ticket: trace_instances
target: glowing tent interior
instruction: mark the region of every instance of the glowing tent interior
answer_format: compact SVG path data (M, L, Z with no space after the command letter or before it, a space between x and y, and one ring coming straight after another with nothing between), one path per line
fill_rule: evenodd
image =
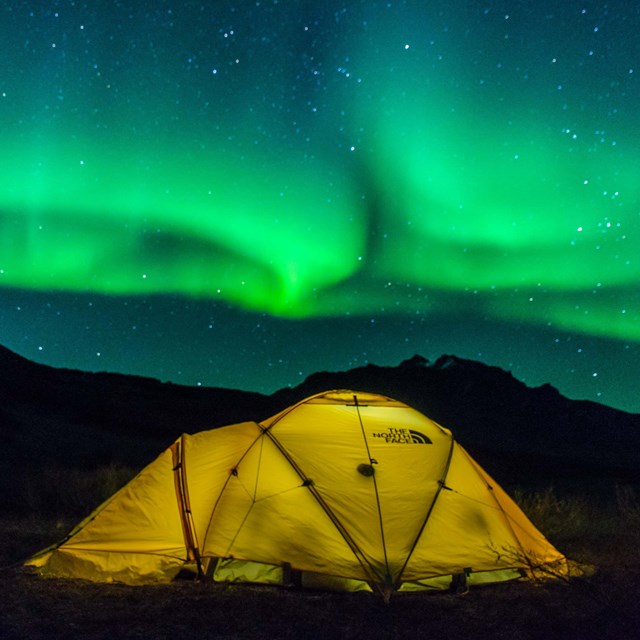
M350 590L375 590L388 597L392 592L531 578L546 573L566 576L569 566L564 556L552 546L494 480L454 441L451 432L402 402L377 394L340 390L316 394L259 423L246 422L181 437L130 482L74 528L64 540L32 557L27 563L43 575L140 584L171 581L185 565L215 580L283 584Z

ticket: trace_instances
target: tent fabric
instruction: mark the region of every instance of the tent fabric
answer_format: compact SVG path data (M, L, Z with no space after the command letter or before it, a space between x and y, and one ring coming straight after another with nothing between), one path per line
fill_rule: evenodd
M402 402L377 394L340 390L314 395L261 422L246 422L189 435L185 434L138 475L76 527L63 541L27 561L43 575L140 584L168 582L188 563L215 580L299 585L351 591L372 589L387 595L394 591L446 588L460 576L470 585L541 575L567 575L567 560L543 536L502 489L453 438L451 432Z

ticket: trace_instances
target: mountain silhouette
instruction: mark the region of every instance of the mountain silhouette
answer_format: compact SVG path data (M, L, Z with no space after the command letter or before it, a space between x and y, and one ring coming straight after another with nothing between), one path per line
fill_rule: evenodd
M0 472L5 484L21 478L25 470L52 464L84 468L113 462L139 468L151 460L183 432L191 433L247 420L261 420L314 393L331 389L350 389L386 394L410 405L452 431L456 439L502 483L537 482L545 487L564 478L596 477L640 480L640 416L592 402L567 399L548 383L532 389L501 368L444 354L433 363L418 355L391 368L370 364L344 372L316 372L296 387L282 389L270 395L221 388L189 387L137 376L59 369L29 361L0 345L0 433L4 444L0 457Z

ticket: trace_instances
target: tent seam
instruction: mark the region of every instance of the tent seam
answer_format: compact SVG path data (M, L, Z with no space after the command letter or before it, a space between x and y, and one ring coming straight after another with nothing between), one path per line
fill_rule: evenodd
M212 530L212 524L216 514L217 509L230 481L234 474L233 473L250 451L264 434L264 431L258 423L254 423L259 430L257 436L250 444L242 454L232 468L224 482L216 499L207 523L203 540L206 543ZM242 485L248 495L250 495L244 486Z

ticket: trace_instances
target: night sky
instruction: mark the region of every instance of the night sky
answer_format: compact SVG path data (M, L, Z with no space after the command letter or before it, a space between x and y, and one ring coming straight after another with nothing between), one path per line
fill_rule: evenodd
M231 387L267 392L298 383L316 370L342 370L364 364L394 365L418 352L431 360L446 352L503 367L531 386L549 382L564 393L640 413L640 6L633 2L515 1L287 1L4 1L0 7L0 343L35 361L58 366L139 374L180 383Z

